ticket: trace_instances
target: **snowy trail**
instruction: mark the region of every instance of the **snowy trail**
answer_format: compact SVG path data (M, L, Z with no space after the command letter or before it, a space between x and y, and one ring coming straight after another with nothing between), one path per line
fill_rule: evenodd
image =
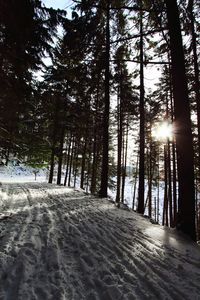
M116 208L113 204L105 199L99 199L86 195L82 192L43 183L15 183L0 185L0 300L22 299L29 300L61 299L78 300L85 299L92 300L151 299L200 300L200 248L191 242L179 236L173 231L152 224L147 220L132 212Z

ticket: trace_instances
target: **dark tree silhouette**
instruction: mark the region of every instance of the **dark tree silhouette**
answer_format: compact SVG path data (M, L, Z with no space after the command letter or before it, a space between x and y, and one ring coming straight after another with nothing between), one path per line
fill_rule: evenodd
M178 211L178 218L177 227L192 238L194 240L196 239L195 224L195 199L194 176L193 142L192 136L190 114L186 73L185 66L181 32L178 8L175 0L165 0L166 5L170 42L170 48L172 64L172 81L174 97L174 110L175 118L174 123L177 152L177 160L178 176L179 188Z

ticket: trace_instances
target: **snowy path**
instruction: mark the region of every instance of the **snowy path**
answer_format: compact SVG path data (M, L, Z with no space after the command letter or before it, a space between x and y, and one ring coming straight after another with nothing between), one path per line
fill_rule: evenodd
M53 185L34 183L14 183L0 185L0 299L5 300L31 299L74 300L86 299L91 300L97 299L108 300L156 299L195 300L200 299L200 248L191 242L177 236L174 232L152 224L147 220L129 211L118 209L109 201L90 197L81 192Z

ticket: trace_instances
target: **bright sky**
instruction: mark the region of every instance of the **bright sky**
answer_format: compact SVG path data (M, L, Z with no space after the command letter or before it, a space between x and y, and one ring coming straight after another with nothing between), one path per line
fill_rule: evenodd
M43 0L42 2L44 3L46 7L52 7L56 9L58 8L61 9L66 9L72 5L73 3L73 1L71 0Z

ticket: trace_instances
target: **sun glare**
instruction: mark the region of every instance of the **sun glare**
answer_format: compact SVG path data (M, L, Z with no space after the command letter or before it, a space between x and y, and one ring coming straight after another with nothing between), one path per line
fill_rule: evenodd
M152 136L156 139L158 140L162 140L171 139L173 135L172 124L171 124L167 122L164 122L157 125L157 126L153 128L152 132Z

